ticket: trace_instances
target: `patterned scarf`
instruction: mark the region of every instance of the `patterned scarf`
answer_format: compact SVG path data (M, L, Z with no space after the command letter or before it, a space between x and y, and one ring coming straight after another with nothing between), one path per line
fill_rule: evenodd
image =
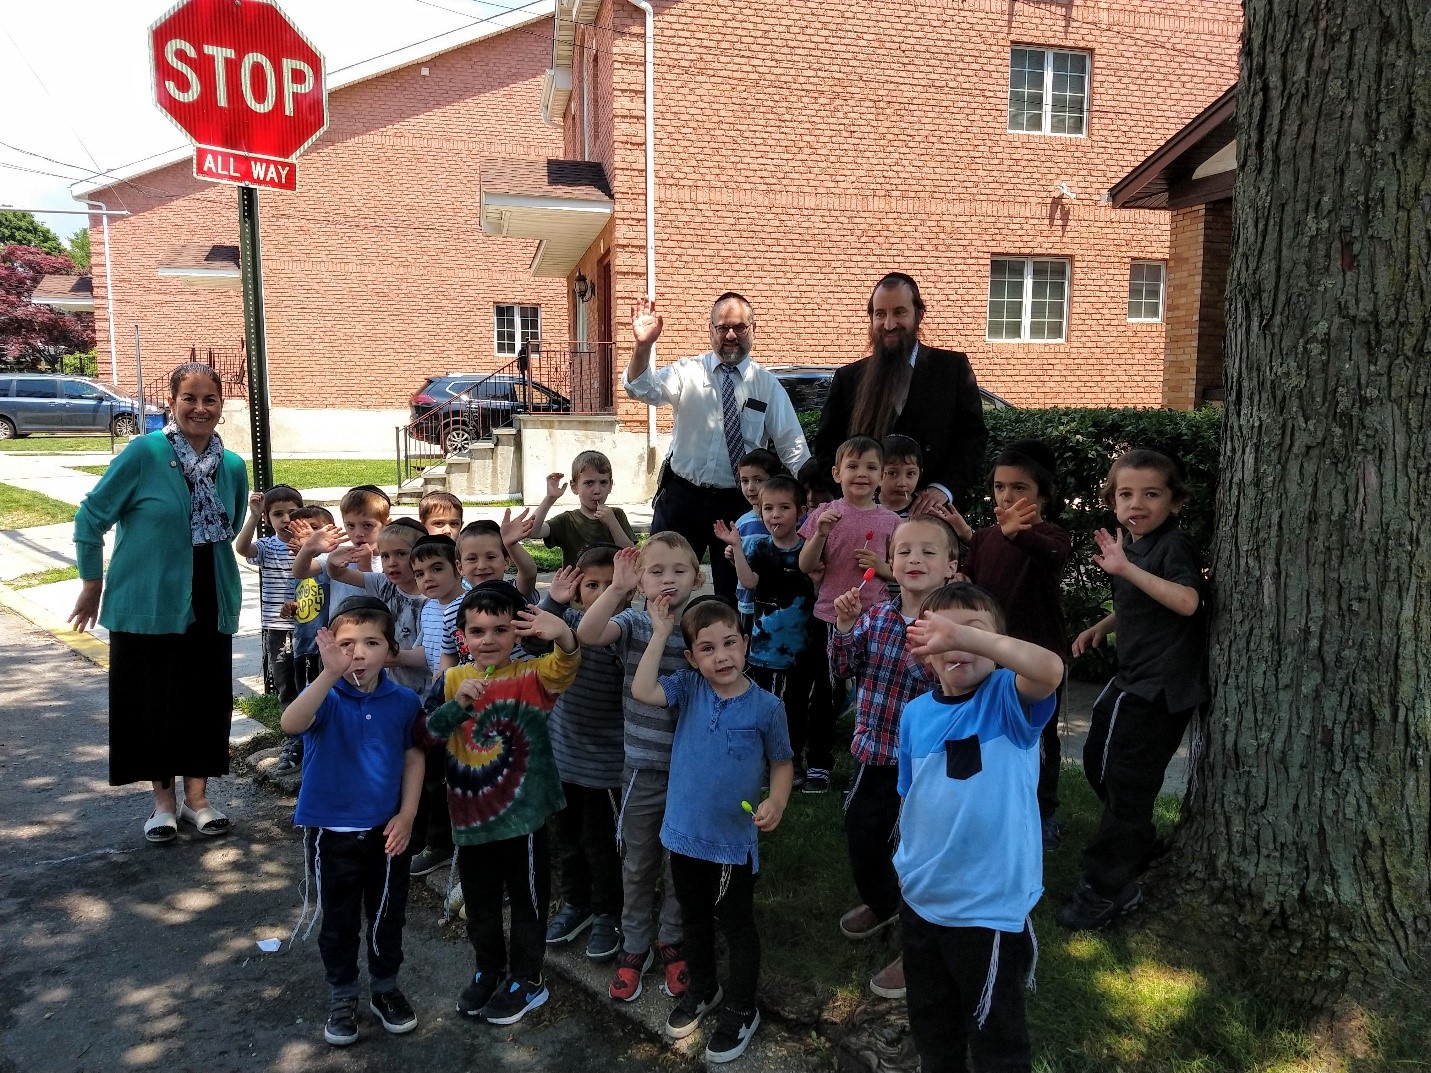
M231 522L218 499L214 480L224 452L222 440L216 433L212 434L202 454L197 453L172 420L164 429L163 433L173 448L191 493L191 514L190 519L192 543L196 546L227 541L235 535Z

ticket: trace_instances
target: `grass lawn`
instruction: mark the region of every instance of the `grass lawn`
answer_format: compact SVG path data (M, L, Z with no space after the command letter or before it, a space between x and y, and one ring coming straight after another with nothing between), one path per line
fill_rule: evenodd
M9 582L12 588L19 589L35 587L57 583L74 579L79 576L77 566L67 566L26 574L14 579Z
M539 573L555 572L561 569L563 561L563 554L560 548L547 548L541 540L529 540L522 542L523 547L532 557Z
M261 723L270 730L281 732L280 724L281 708L277 696L265 694L247 694L234 696L234 708Z
M0 531L71 522L75 519L76 507L44 495L0 482Z
M75 437L45 436L32 435L25 438L11 438L0 441L0 452L23 453L110 452L111 441L107 435ZM118 443L127 443L127 440L119 440Z
M377 459L275 459L273 463L275 481L302 489L336 487L346 488L364 484L391 485L396 477L395 465L391 460ZM91 474L102 475L108 466L76 466L71 468ZM251 485L253 476L251 463L246 463Z

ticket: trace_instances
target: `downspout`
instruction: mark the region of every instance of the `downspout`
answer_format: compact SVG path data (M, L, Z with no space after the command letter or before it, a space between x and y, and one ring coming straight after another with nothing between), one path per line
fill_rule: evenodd
M105 267L106 295L109 348L111 359L111 381L113 385L118 386L117 364L111 260L108 219L110 215L129 215L127 211L116 213L110 211L108 204L90 199L74 198L87 205L98 205L101 213ZM143 428L143 412L141 404L141 431Z
M645 161L646 277L647 298L655 299L655 182L653 152L654 148L654 12L647 0L628 0L631 4L643 12L645 17ZM647 438L648 455L654 450L656 439L656 407L648 407ZM654 367L655 351L653 346L652 363Z

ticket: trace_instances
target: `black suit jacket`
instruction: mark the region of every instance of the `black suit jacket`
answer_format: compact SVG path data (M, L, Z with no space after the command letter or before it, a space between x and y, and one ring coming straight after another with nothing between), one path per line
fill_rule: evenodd
M988 436L976 380L966 354L928 347L920 344L905 406L889 431L911 437L919 444L925 456L920 488L936 482L950 489L957 507L964 509L973 490L982 482L983 456ZM815 438L815 455L824 465L833 466L838 445L850 436L849 425L855 398L871 359L867 357L842 367L834 373L829 394Z

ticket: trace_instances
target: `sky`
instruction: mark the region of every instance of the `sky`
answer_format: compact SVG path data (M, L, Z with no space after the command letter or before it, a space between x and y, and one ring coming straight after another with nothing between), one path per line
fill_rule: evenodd
M188 140L153 103L147 29L174 6L174 0L48 0L44 3L5 0L0 10L0 144L0 207L31 209L83 209L68 193L71 182L185 145ZM324 55L329 72L522 5L519 0L279 0L282 9ZM35 214L63 239L88 224L85 216Z

